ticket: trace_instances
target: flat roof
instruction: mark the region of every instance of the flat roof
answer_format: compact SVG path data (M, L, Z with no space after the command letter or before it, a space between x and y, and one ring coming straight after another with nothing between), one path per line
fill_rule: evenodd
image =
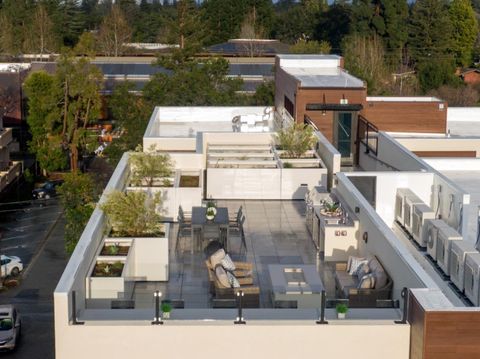
M364 88L365 86L363 81L349 74L340 68L326 67L282 67L282 69L295 78L301 83L301 87L337 88Z
M414 96L410 97L407 96L403 97L387 96L369 96L365 99L368 101L377 102L444 102L444 101L438 98L434 97Z

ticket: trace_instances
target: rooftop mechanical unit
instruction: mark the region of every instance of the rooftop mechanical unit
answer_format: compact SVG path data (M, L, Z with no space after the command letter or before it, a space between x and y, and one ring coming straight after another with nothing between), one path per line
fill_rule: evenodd
M450 251L450 279L454 285L458 288L461 293L464 289L464 272L466 255L470 253L479 253L472 244L464 240L462 241L452 241Z
M413 218L413 206L417 204L424 204L424 202L416 195L412 192L412 194L406 195L404 199L403 212L404 220L403 224L406 230L411 234L412 234Z
M479 287L480 273L480 253L467 253L466 255L464 273L464 292L467 297L475 306L479 306L479 293L480 285Z
M438 230L437 239L437 256L436 254L437 265L442 269L444 273L448 276L450 275L450 261L451 247L453 242L458 242L463 240L462 236L455 230L449 226L444 227L440 227Z
M395 212L395 218L401 225L405 225L406 221L411 225L411 211L410 204L415 203L423 203L413 191L408 188L398 188L396 193ZM407 202L409 203L409 206L405 207ZM407 215L408 219L406 220ZM407 210L407 212L404 211Z
M426 220L431 220L435 219L435 213L430 207L425 204L414 204L412 214L412 230L411 234L420 247L424 248L427 246L426 237L425 233L427 230Z
M449 226L442 220L436 219L432 220L426 220L425 224L426 228L424 240L427 244L427 252L435 261L437 258L437 248L439 228L444 228Z

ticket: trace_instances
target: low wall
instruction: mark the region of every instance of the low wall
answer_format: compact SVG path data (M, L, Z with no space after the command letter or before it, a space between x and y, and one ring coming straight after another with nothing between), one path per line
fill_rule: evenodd
M303 199L307 190L319 185L326 186L327 178L327 170L323 168L270 169L265 169L243 168L236 169L218 168L209 168L207 171L207 191L206 198L210 197L220 199L268 199L272 200L281 199Z
M317 131L315 134L318 140L317 147L318 145L318 153L320 157L324 163L328 171L327 185L330 189L334 184L334 174L341 171L341 155L338 151L327 139L321 132Z
M413 152L433 152L437 151L442 152L452 152L471 151L476 153L476 157L480 157L480 139L476 138L457 138L453 137L427 138L405 138L399 137L395 140ZM480 120L478 124L480 126ZM440 154L438 157L442 157Z
M376 321L358 323L354 321L332 322L328 325L316 325L312 322L293 321L248 323L247 325L233 325L231 321L194 322L178 323L172 321L159 326L145 325L126 326L110 323L76 326L63 325L56 330L56 359L75 359L109 357L120 359L128 359L134 357L160 357L210 359L220 353L228 353L228 357L233 359L256 358L305 358L321 356L327 358L394 359L409 359L410 326L393 324L393 321ZM232 340L238 344L232 348Z

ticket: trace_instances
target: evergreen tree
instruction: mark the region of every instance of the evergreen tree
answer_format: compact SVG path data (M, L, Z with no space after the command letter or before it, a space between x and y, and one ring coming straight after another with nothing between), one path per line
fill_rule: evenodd
M384 42L385 42L387 53L393 54L395 59L400 59L402 51L408 39L408 29L407 25L408 13L408 5L406 0L380 0L385 26Z
M417 0L412 10L409 33L408 46L413 59L418 63L426 61L432 61L443 60L448 57L448 52L452 45L452 41L451 37L452 31L452 24L450 19L446 0Z
M457 65L464 66L468 66L472 61L472 53L475 42L477 40L478 30L478 24L475 13L469 0L453 0L450 5L449 12L453 30L452 37L453 37L452 44L452 49L454 53Z
M77 42L79 37L85 28L85 18L81 8L79 0L62 0L59 5L57 15L58 18L56 26L56 32L62 35L64 46L73 47Z

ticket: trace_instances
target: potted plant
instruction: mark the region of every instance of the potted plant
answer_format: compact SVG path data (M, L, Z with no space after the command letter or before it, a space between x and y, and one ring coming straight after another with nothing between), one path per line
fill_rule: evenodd
M337 318L340 319L345 319L347 313L349 309L347 305L348 304L342 303L338 303L336 306Z
M131 183L135 186L144 186L151 187L157 185L168 187L173 186L172 173L173 175L173 162L168 154L160 154L155 152L155 146L151 146L148 153L143 152L140 145L135 151L130 154L129 159L131 170Z
M322 208L320 209L320 213L325 216L330 217L337 217L342 215L342 209L339 203L331 201L325 200L324 199L321 203Z
M168 302L163 302L161 306L162 314L162 318L165 319L169 319L172 308L171 304Z
M210 221L214 219L216 214L216 208L214 207L207 207L206 214L206 219Z

